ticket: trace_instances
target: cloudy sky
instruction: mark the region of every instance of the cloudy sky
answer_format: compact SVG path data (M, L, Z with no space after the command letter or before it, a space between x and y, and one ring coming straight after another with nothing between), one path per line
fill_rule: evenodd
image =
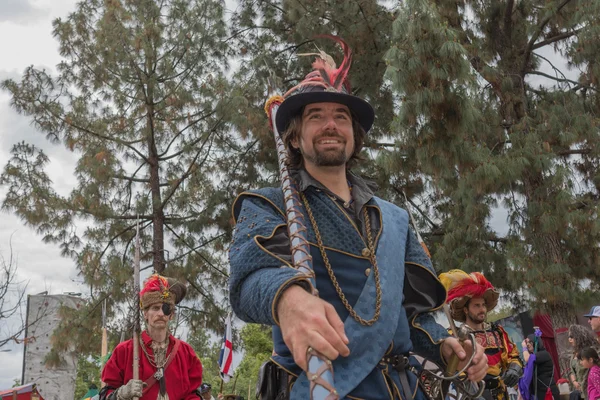
M52 37L52 21L59 17L64 17L74 9L75 0L0 0L0 55L0 81L9 78L18 80L25 68L31 65L52 70L60 60L57 41ZM27 294L36 294L46 290L52 294L60 294L64 292L81 292L85 289L79 282L73 262L60 256L58 247L42 243L41 237L12 214L1 212L0 217L0 253L7 261L10 256L10 246L18 268L17 280L27 283ZM3 169L10 156L10 150L13 145L21 141L33 143L44 149L51 160L48 172L59 192L67 192L74 182L73 172L74 156L61 147L50 144L42 134L33 129L28 118L18 114L10 107L8 94L0 91L0 164ZM13 344L2 348L10 352L0 352L0 389L10 388L16 378L20 380L23 354L21 345ZM8 327L2 322L0 326L0 338L5 338ZM5 192L0 188L0 198L4 199Z

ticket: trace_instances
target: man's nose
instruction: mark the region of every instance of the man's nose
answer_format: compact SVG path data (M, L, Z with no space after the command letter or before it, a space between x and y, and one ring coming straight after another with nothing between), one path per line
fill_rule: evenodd
M337 128L337 123L334 117L332 116L326 116L324 120L324 128L327 129L331 129L336 130Z

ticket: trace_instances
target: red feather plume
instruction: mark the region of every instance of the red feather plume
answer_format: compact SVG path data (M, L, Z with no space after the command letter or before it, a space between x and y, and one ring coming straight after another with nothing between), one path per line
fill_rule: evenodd
M336 36L332 35L323 34L316 37L321 37L328 38L338 43L342 48L344 57L339 68L334 68L331 66L321 58L317 58L312 65L315 69L319 71L325 82L338 91L341 91L342 85L346 82L347 86L346 88L349 93L349 84L347 83L347 79L352 61L352 51L346 42L342 39Z
M484 277L484 275L478 272L469 273L469 278L466 278L459 282L449 290L447 300L448 302L456 298L459 298L465 296L470 296L471 298L478 297L482 297L487 290L493 290L494 286Z
M310 86L319 86L328 89L333 88L336 92L341 92L343 87L346 93L351 94L351 87L347 79L352 61L352 52L350 48L344 40L336 36L324 34L315 37L328 38L338 43L342 48L344 57L339 67L336 67L331 57L321 51L311 66L315 69L309 73L302 82L288 90L283 96L286 97L301 87Z
M162 291L169 288L169 285L167 279L163 277L156 274L153 274L145 281L143 289L140 292L140 297L147 293L147 292Z

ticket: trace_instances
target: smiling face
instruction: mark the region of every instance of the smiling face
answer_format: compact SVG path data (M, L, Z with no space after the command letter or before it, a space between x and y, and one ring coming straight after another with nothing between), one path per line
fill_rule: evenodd
M314 103L306 106L303 111L300 139L294 139L291 143L294 148L300 149L307 169L314 167L334 167L345 166L352 154L355 146L351 115L347 106L336 103Z
M472 323L479 324L483 323L485 321L487 314L487 308L485 300L482 298L472 298L470 300L465 308L465 313L467 322L472 320Z

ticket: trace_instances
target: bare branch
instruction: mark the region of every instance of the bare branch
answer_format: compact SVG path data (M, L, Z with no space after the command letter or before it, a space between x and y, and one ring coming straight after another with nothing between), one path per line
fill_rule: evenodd
M581 149L573 149L560 151L556 153L556 154L560 156L579 155L590 154L592 150L588 148L585 148Z
M579 82L564 78L558 78L544 73L539 71L529 71L526 73L530 74L542 76L554 80L558 82L566 82L571 83L577 85L581 87L584 87L591 90L598 91L598 89L590 86L585 86L580 83Z
M523 64L521 69L524 75L530 60L533 49L536 41L543 31L546 26L555 15L560 12L561 9L568 4L572 0L563 0L558 6L555 13L550 14L545 18L541 22L536 30L530 39L525 50Z
M533 46L532 50L536 50L537 49L561 40L566 39L579 33L582 29L578 29L574 29L573 31L565 32L562 33L546 39L546 40L537 43Z

